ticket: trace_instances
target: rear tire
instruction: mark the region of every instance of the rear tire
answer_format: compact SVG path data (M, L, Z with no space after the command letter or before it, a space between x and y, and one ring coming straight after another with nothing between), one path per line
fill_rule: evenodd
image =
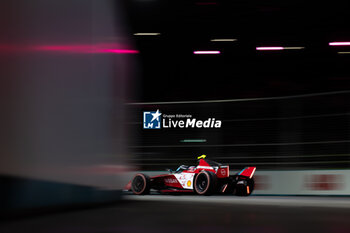
M196 176L194 182L194 192L200 195L210 195L214 192L216 187L217 179L214 173L209 171L202 171L197 175Z
M150 192L150 180L149 176L145 175L146 174L138 173L140 174L136 174L132 181L131 188L132 192L137 195L142 195L149 194Z

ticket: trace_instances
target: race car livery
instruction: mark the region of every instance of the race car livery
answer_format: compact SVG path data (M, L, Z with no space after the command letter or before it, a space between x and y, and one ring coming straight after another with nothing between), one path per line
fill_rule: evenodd
M177 193L186 192L195 193L200 195L223 194L232 194L242 196L250 196L254 189L254 181L253 176L256 170L256 167L247 167L236 174L230 176L229 166L206 159L206 155L198 156L199 162L197 166L180 165L176 171L171 171L167 174L159 175L151 177L145 174L141 173L136 174L132 180L126 185L125 190L130 191L137 195L142 195L149 194L151 189L163 193Z

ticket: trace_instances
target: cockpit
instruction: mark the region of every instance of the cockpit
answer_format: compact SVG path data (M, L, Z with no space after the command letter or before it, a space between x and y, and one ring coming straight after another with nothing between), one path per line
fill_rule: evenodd
M186 170L190 171L194 171L196 168L196 166L180 165L182 166L180 166L176 169L174 173L180 173Z

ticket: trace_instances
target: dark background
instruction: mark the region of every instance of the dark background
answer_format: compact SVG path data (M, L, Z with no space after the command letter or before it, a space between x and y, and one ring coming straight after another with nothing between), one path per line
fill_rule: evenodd
M256 166L260 169L296 169L349 168L349 95L350 79L349 70L350 54L338 54L338 52L350 52L350 46L329 46L329 42L340 41L350 41L349 25L350 19L349 6L341 1L324 2L318 1L226 1L222 0L138 1L125 1L127 19L130 23L130 34L140 32L158 32L161 36L134 36L133 40L140 53L138 57L140 79L138 93L130 102L147 102L143 104L129 106L133 112L129 120L132 131L137 136L130 141L135 158L130 161L144 170L162 170L166 167L174 168L180 163L190 164L196 163L195 156L204 153L213 159L230 165L233 170L249 165ZM181 129L143 130L140 118L142 111L154 111L158 109L165 114L192 114L195 118L204 120L211 116L224 121L221 129ZM227 103L159 104L154 102L200 100L221 100L236 99ZM266 51L256 51L258 46L306 47L300 50ZM221 55L194 55L193 50L221 50ZM205 139L206 143L180 143L184 139ZM210 39L233 38L238 40L233 42L211 42ZM256 101L236 101L237 99L277 97L277 99L263 99Z
M176 1L162 0L135 0L125 2L127 19L130 23L130 33L141 32L160 32L161 36L142 36L134 37L136 46L140 51L139 57L141 81L139 95L132 101L155 101L218 99L288 95L349 89L348 65L350 54L337 54L338 51L350 51L348 47L330 47L328 43L334 41L350 41L349 26L350 18L348 5L343 1L324 2L320 1L267 1L181 0ZM255 51L256 46L303 46L305 50L265 51ZM219 49L223 53L219 55L193 55L193 50L209 50ZM215 38L236 38L237 42L209 42Z

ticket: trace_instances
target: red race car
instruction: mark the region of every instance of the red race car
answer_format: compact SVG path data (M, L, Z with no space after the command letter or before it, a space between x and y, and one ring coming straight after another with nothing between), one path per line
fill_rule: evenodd
M161 193L177 193L190 192L202 195L207 195L223 193L226 194L233 194L241 196L248 196L254 191L254 181L253 176L257 167L247 167L233 176L229 174L229 166L225 165L206 159L206 155L203 155L197 158L200 160L198 166L192 166L182 165L174 172L170 171L170 174L159 175L150 177L142 173L136 174L133 179L129 182L125 188L125 190L131 191L137 195L142 195L149 194L151 189L153 189Z

